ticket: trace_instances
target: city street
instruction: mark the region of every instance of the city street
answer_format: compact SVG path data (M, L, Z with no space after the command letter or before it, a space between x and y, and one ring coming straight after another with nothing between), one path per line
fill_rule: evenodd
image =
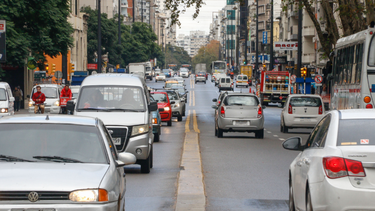
M206 210L288 210L288 167L298 153L284 150L281 145L282 141L293 136L301 136L305 142L311 130L299 129L294 129L288 134L280 133L280 116L281 108L270 105L264 110L265 120L265 134L264 139L256 139L252 133L224 133L224 138L220 139L214 136L214 111L211 107L213 98L218 97L218 89L209 79L206 84L202 83L194 84L194 79L185 79L186 86L189 91L187 113L182 122L178 122L175 117L172 128L163 124L161 139L159 143L154 143L154 166L150 174L141 174L139 166L132 166L126 167L127 179L126 210L174 210L176 205L179 172L184 170L180 167L180 163L185 133L185 124L190 112L190 128L193 128L193 119L196 119L198 129L204 180L206 200ZM164 83L147 82L147 85L153 88L162 88ZM243 92L249 92L244 87Z

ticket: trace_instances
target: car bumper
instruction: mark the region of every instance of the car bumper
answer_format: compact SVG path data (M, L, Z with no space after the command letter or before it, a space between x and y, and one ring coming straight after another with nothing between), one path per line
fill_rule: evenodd
M154 124L153 127L153 131L152 129L153 134L158 134L160 131L161 125L157 124Z
M171 115L171 113L167 112L164 113L160 112L161 120L162 122L166 122L170 121Z
M177 117L181 115L182 113L182 111L183 109L181 105L180 106L176 108L172 108L172 117Z
M196 78L195 81L198 82L198 81L201 82L205 82L206 80L206 78Z
M187 78L189 76L186 74L182 74L181 77Z
M133 154L136 156L137 160L143 160L148 158L149 152L150 147L152 142L152 137L151 137L148 132L147 134L145 134L133 137L130 138L127 146L125 150L125 151ZM136 151L137 149L141 149L143 151L139 154L137 154Z
M8 116L12 115L12 113L8 113L10 112L6 113L0 113L0 117Z
M165 79L166 78L162 78L156 77L155 80L160 81L164 81Z
M284 120L285 126L293 128L314 128L317 123L319 122L322 117L308 117L304 118L296 117L284 117ZM323 116L322 114L321 116Z
M30 204L32 203L22 204L16 202L18 201L15 201L15 202L7 204L1 203L0 206L0 211L26 211L30 210L47 211L79 211L83 210L98 211L113 211L118 210L117 207L118 202L100 203L96 204L80 203L68 204L70 203L64 204L52 204L36 203Z
M368 210L374 210L375 204L374 198L375 198L375 189L354 188L347 177L343 178L335 179L330 179L326 178L321 182L310 184L309 185L311 196L312 204L314 210L345 211L350 211L359 210L363 211Z
M235 118L225 118L219 117L218 120L218 124L219 128L225 131L242 132L247 132L260 130L264 128L264 117L260 118L243 119ZM236 125L235 121L249 121L249 125Z
M238 82L237 81L236 86L248 86L248 83L244 82Z
M45 110L44 113L59 114L60 112L60 107L58 106L45 106ZM29 107L28 112L30 113L34 113L34 106L30 106L32 107Z
M234 88L232 87L219 87L219 89L224 90L232 90Z

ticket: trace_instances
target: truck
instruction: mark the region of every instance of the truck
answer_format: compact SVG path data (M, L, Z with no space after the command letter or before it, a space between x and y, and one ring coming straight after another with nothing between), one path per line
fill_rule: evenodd
M129 70L129 74L133 74L136 75L141 78L145 79L146 68L145 63L129 63L128 68Z
M195 70L195 74L197 74L201 72L204 72L205 74L206 81L208 77L206 66L206 64L204 63L198 63L200 64L196 64Z
M283 106L286 101L286 99L290 93L291 86L290 81L290 73L287 71L262 71L261 76L260 84L258 84L259 88L259 96L262 103L262 105L267 105L270 103L281 103Z
M252 66L248 65L241 65L240 69L240 73L249 77L247 78L250 79L252 78Z
M152 74L153 76L152 71L152 66L151 62L146 62L144 63L145 65L145 79L149 79L151 82L152 78Z

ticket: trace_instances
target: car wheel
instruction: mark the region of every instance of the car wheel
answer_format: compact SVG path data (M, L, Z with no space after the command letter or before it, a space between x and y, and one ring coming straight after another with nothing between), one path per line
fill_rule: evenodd
M206 84L206 81L203 83Z
M289 190L289 211L295 211L295 207L294 200L293 191L292 182L290 179Z
M221 92L221 89L219 87L219 92Z
M280 123L280 132L283 132L284 130L282 123Z
M257 137L255 138L263 139L264 137L264 129L257 131L255 135Z
M179 122L182 121L182 116L181 115L177 117Z
M172 126L172 118L167 122L167 126Z
M186 108L184 108L182 115L182 116L186 116Z
M218 138L223 138L223 130L219 128L218 127L217 134Z
M146 174L150 172L151 164L151 157L152 155L150 151L149 157L145 160L141 161L141 173L146 173Z
M216 126L216 122L215 124L215 137L218 136L218 131Z
M160 138L160 137L159 133L155 133L157 134L154 134L154 142L159 142Z
M157 81L158 80L155 80L155 84Z
M195 83L196 84L197 84L196 80Z
M311 195L308 187L307 189L306 204L306 211L313 211L312 203L311 199Z
M288 129L289 129L286 125L285 127L285 123L283 120L282 132L284 133L288 133Z

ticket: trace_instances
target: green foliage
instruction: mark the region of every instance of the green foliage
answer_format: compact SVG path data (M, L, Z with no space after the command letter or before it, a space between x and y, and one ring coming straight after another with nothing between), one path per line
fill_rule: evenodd
M220 45L218 41L214 40L213 39L210 43L205 46L202 46L199 50L197 55L193 57L192 62L193 68L195 68L196 64L203 63L205 63L208 70L213 61L215 61L219 59L219 55Z
M191 58L188 53L188 52L185 51L184 48L170 45L171 44L167 44L166 49L166 63L169 64L177 64L178 67L182 65L183 64L190 64L191 62Z
M3 19L7 21L7 63L9 64L21 66L25 64L25 59L28 55L30 51L40 64L45 60L44 54L54 57L62 53L67 53L69 49L73 46L73 39L71 36L74 30L68 21L68 18L70 10L68 0L0 0L0 19Z

